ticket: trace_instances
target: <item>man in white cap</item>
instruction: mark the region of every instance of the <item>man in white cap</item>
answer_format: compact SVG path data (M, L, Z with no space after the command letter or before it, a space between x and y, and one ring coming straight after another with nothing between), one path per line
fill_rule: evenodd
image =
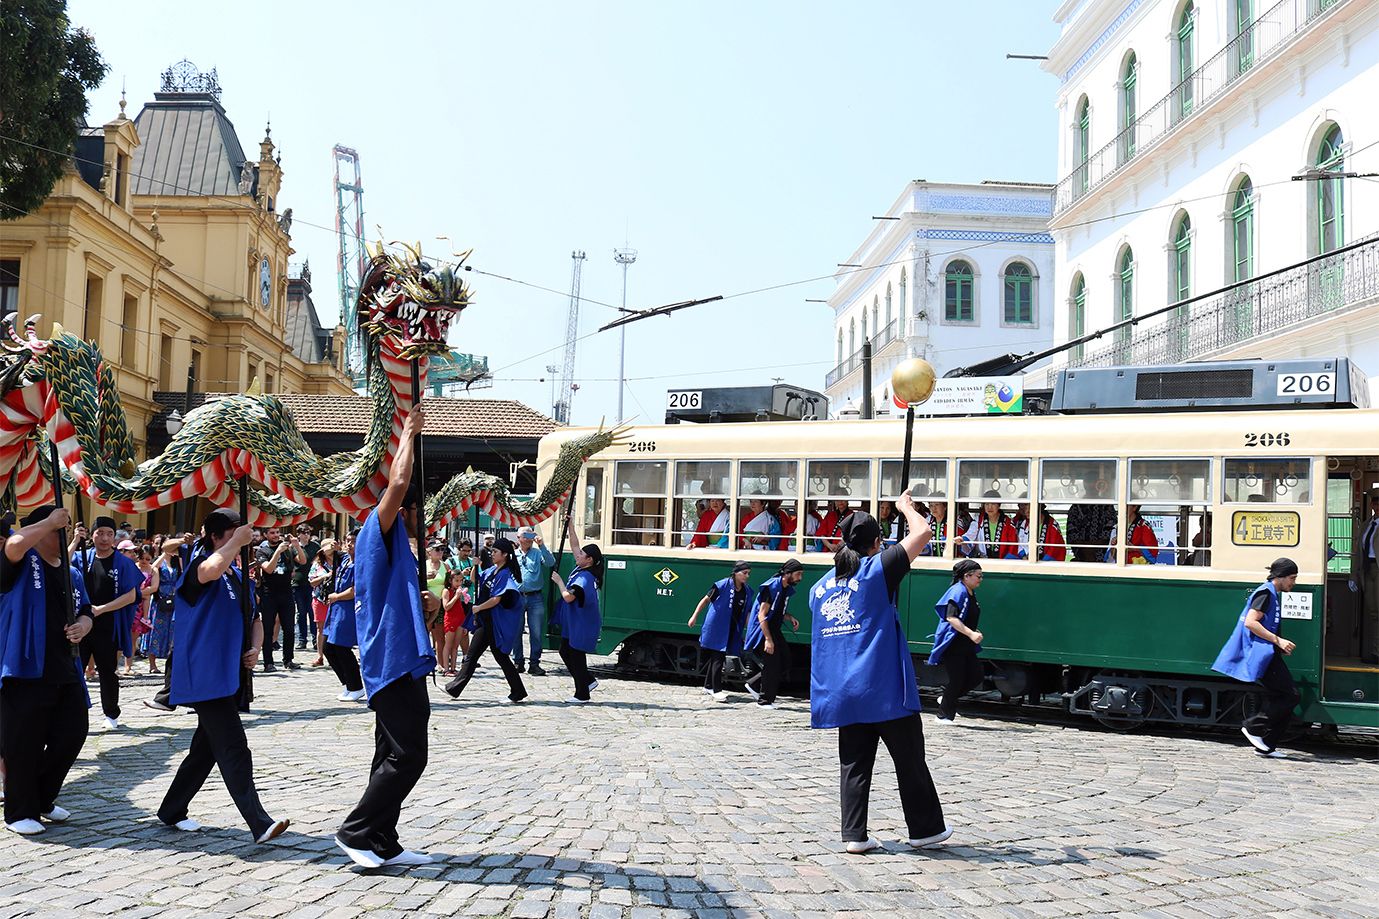
M518 549L516 557L521 571L521 591L529 648L529 674L542 677L546 673L539 665L546 622L545 586L555 565L555 559L535 529L527 525L517 533ZM522 637L519 632L514 645L513 663L519 671L524 669L524 659L522 651Z

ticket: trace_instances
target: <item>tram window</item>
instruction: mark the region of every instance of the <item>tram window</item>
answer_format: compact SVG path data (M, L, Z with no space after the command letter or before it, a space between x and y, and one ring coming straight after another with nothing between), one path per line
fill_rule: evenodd
M838 534L842 521L854 510L870 510L868 498L870 493L871 465L870 460L817 460L807 462L807 493L810 499L806 507L805 535L810 535L811 527L821 538L806 540L805 551L835 552L840 542Z
M737 520L740 528L737 538L738 548L760 550L793 550L796 546L795 535L798 519L798 461L754 460L740 462L738 487L739 503Z
M1309 459L1231 459L1224 459L1224 484L1223 491L1225 503L1256 503L1311 504L1311 464Z
M1141 530L1140 547L1126 547L1126 558L1131 563L1137 563L1139 559L1160 564L1207 566L1211 564L1212 523L1210 510L1211 494L1210 459L1130 459L1127 487L1127 507L1139 507L1139 514L1151 531L1157 546L1145 551L1148 541Z
M614 513L612 531L612 542L616 545L660 546L664 544L664 533L666 522L666 462L627 461L615 463Z
M729 517L730 461L726 460L677 461L675 465L674 518L673 546L696 548L710 547L723 548L728 547Z
M1029 499L1029 460L958 460L958 500L978 504L986 500L987 492L994 491L998 493L1001 501L1008 502Z
M1098 563L1108 561L1108 549L1116 523L1116 496L1118 477L1118 462L1113 459L1048 459L1040 462L1040 491L1041 513L1047 515L1042 525L1035 529L1040 561L1067 560Z
M586 466L585 472L583 522L585 539L602 540L602 523L604 476L605 472L604 466Z
M951 535L947 522L948 464L946 460L912 460L908 482L912 496L921 514L930 517L934 530L933 540L922 554L944 556L947 539ZM893 533L900 516L893 504L904 489L901 480L903 460L882 460L880 470L880 498L876 515L879 520L887 514L887 504ZM936 506L941 508L936 515L932 509ZM883 524L883 535L890 536Z

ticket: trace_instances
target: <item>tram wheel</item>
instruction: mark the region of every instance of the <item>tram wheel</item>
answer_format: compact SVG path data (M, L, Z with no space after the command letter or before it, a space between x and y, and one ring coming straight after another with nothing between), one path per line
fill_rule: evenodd
M1140 675L1115 671L1101 671L1092 679L1089 712L1097 722L1113 730L1124 733L1135 731L1146 723L1152 704L1152 695L1149 688Z

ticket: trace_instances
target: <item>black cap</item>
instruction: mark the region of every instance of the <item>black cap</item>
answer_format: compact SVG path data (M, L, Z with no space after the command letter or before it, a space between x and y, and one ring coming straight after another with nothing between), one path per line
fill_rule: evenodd
M23 520L21 526L29 526L43 521L53 514L57 509L55 505L43 505L32 510Z
M1296 563L1292 560L1286 557L1282 557L1275 560L1271 565L1268 571L1268 576L1270 580L1299 574L1299 569Z
M869 513L862 511L855 511L844 522L841 528L843 538L849 547L859 552L865 552L870 551L882 534L878 523Z
M93 533L102 528L108 528L114 531L117 527L114 518L107 516L97 516L91 529Z
M799 560L795 558L790 558L782 565L778 572L778 576L782 576L803 570L803 566Z
M982 570L980 564L974 560L967 557L956 562L953 568L953 583L955 583L968 574L974 571L978 571Z
M516 547L514 543L506 537L501 537L496 539L492 547L494 550L498 550L503 552L510 556L516 554Z
M598 546L594 542L583 547L584 554L590 557L594 560L595 565L602 565L603 558L603 554Z
M745 560L739 560L733 565L732 573L735 574L744 571L750 571L752 568L752 562Z

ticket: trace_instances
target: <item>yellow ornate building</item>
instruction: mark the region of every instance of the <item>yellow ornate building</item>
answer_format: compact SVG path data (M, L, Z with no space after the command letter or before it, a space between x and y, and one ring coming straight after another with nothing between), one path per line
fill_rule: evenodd
M42 314L44 335L49 321L98 344L114 371L140 460L146 457L148 423L165 408L155 401L154 391L183 391L189 382L197 391L244 391L256 376L265 392L348 396L352 390L344 369L344 329L322 329L310 299L309 273L296 268L289 282L291 210L278 207L284 174L267 131L253 160L246 157L234 128L220 104L215 74L201 75L185 62L164 74L163 87L132 121L123 112L102 127L82 129L72 164L39 210L14 221L0 222L0 307L23 315Z

